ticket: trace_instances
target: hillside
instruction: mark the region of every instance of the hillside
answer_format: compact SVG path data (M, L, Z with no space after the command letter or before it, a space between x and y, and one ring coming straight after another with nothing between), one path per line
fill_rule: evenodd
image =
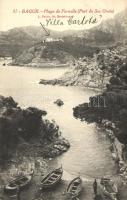
M119 57L117 54L117 63L113 62L115 67L111 75L109 82L109 84L107 84L106 90L102 93L96 96L90 97L88 103L85 102L85 103L74 108L74 116L83 120L85 120L90 123L95 122L99 124L103 124L103 121L109 121L114 124L115 129L113 129L114 133L117 137L122 143L127 144L127 131L126 133L127 127L127 56L122 56L124 55L119 54ZM124 49L124 53L127 55L127 47L125 48ZM113 68L111 60L109 60L110 66ZM105 67L105 63L101 64ZM123 54L123 50L121 53ZM113 58L113 53L112 56Z
M98 54L94 54L93 58L87 57L80 58L79 60L75 61L74 65L69 68L69 69L61 78L52 80L40 80L40 84L46 84L59 85L70 86L74 85L75 86L79 86L88 87L96 89L104 89L108 83L110 78L119 68L120 67L120 63L125 61L126 57L127 49L127 45L123 46L120 46L116 48L101 50Z
M103 22L99 25L95 27L88 30L82 30L74 31L76 30L58 31L54 31L50 30L50 36L47 38L41 26L32 26L16 28L9 30L5 32L0 32L0 56L12 56L14 60L13 64L31 64L36 66L38 63L49 62L49 63L53 61L55 65L56 64L63 63L67 63L67 58L69 63L74 61L76 59L82 58L85 56L93 57L93 54L98 52L103 49L110 48L117 46L126 42L127 28L127 10L125 10L120 13L116 15L113 19L109 19ZM52 41L47 43L43 43L48 39L52 39ZM32 55L31 53L32 50Z
M22 54L20 53L22 52L30 47L39 43L43 41L46 37L44 32L41 26L28 26L24 27L14 28L7 31L1 31L0 34L0 56L11 56L14 58L18 55ZM65 31L61 32L55 31L50 30L50 34L52 38L62 38L70 35L74 35L78 32L76 31Z
M106 43L110 45L111 44L117 44L119 42L123 42L127 41L126 37L127 33L127 9L124 10L114 16L115 17L104 21L103 20L101 24L95 27L88 30L84 33L84 37L86 40L89 39L89 42L93 42L93 44L97 43L95 44L105 45Z
M127 49L127 42L126 38L127 32L127 10L124 11L116 15L113 19L107 20L103 22L98 26L94 28L89 30L85 32L84 38L78 38L77 41L74 37L69 39L70 38L66 38L70 44L76 44L76 47L79 47L78 44L80 43L80 50L73 56L77 58L73 63L70 69L58 80L51 80L47 81L43 80L40 81L41 84L51 84L55 85L56 84L68 86L71 85L75 85L88 87L95 88L105 88L110 78L115 71L114 71L119 65L120 60L122 61L126 57ZM73 49L71 53L74 53Z
M62 137L58 126L55 122L56 121L50 121L46 119L42 118L47 114L47 112L34 107L30 107L26 109L21 109L23 108L19 107L12 97L5 97L0 95L0 150L1 148L0 155L0 163L4 163L3 162L16 156L16 152L18 152L18 157L20 153L20 155L30 157L30 153L33 158L35 154L42 157L54 157L59 155L64 152L63 151L62 147L65 146L66 150L70 147L69 142ZM61 145L61 149L57 150L54 146L56 143Z

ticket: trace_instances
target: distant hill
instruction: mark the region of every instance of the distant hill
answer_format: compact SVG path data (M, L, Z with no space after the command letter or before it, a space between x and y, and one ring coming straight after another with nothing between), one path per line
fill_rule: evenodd
M117 14L114 18L104 21L99 25L95 27L88 30L83 30L79 31L75 30L59 31L54 31L50 30L50 37L55 38L63 38L64 43L60 44L59 45L61 49L61 51L66 52L70 54L72 54L72 56L77 57L90 56L101 48L117 45L117 43L125 42L126 41L127 29L127 9L126 9L120 13ZM24 50L27 50L33 46L36 46L37 43L39 43L45 39L46 37L43 30L41 26L27 26L25 27L15 28L7 31L5 32L0 32L0 56L11 56L14 58L21 55ZM58 42L57 44L56 42L57 46L58 48Z
M117 42L122 42L126 40L127 40L126 35L127 37L127 9L126 9L121 12L115 15L115 17L104 21L99 25L89 30L88 31L86 35L90 39L94 41L96 41L96 43Z
M4 32L5 31L1 31L0 34L0 56L10 56L14 57L20 54L23 50L27 49L32 46L42 41L46 38L45 34L41 26L28 26L24 27L14 28ZM70 31L65 31L61 32L55 31L50 30L50 36L53 38L62 38L70 35L72 36L77 35L77 31L73 31L69 30Z
M35 40L35 38L31 35L33 34L29 34L21 28L16 28L12 29L6 32L0 32L0 55L3 56L10 56L15 57L15 55L20 54L24 49L28 48L32 45L34 44Z

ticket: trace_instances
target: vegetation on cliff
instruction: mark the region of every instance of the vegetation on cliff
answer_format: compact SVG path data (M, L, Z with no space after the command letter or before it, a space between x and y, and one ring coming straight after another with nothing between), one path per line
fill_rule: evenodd
M79 60L75 61L75 62L69 69L61 78L52 80L43 80L43 79L39 82L42 84L48 84L57 85L55 84L68 86L71 85L78 86L82 86L100 89L103 88L105 88L107 83L108 83L110 78L112 75L113 74L117 72L120 66L123 62L124 61L126 56L125 57L126 52L127 51L123 52L123 48L121 45L120 47L114 48L114 47L100 51L98 54L94 54L93 58L87 57L80 58Z
M32 144L31 145L37 142L37 147L39 144L41 148L45 144L47 144L47 151L43 149L39 148L41 149L41 156L50 156L50 157L61 154L62 150L58 152L54 152L53 145L57 143L67 147L66 151L69 146L69 143L59 135L61 135L58 125L56 125L55 121L50 121L42 118L47 114L46 111L45 111L32 107L30 107L26 109L21 109L18 105L13 99L12 97L8 97L6 98L2 96L0 96L0 160L5 160L11 157L18 147L20 144L20 148L23 143L28 144ZM27 149L29 154L29 150L28 150L25 145L25 149ZM50 149L49 150L48 145L50 145Z
M50 30L50 35L53 39L60 38L64 39L64 41L63 48L66 49L66 45L67 45L68 51L77 57L89 56L93 54L98 48L104 46L108 47L113 45L117 43L118 41L122 41L126 39L127 31L126 23L127 17L127 8L119 13L112 19L107 19L109 20L104 21L99 25L95 27L88 30L76 30L56 31ZM23 51L28 49L33 46L39 42L43 41L46 37L44 32L41 26L29 26L25 27L20 27L11 29L7 31L0 31L0 52L1 56L11 56L14 58L22 54Z
M63 48L62 47L62 46L64 42L60 40L61 41L56 41L48 42L44 41L31 47L27 50L23 51L23 53L21 54L13 60L12 64L15 65L23 65L27 64L27 66L31 66L40 67L52 65L54 64L55 67L55 65L66 64L71 62L75 59L74 58L71 53L67 52L67 49Z
M127 144L127 131L126 133L127 127L127 57L123 56L126 54L127 48L124 46L119 56L115 57L112 53L113 58L113 62L112 63L110 59L108 59L111 66L112 74L109 85L108 83L106 91L99 95L95 96L89 98L89 102L78 106L74 108L74 116L86 121L90 123L92 122L101 123L105 120L111 121L114 125L115 126L114 131L115 134L122 143ZM101 66L105 68L105 65L103 61ZM117 60L117 65L114 61L114 59ZM104 62L105 58L103 58Z

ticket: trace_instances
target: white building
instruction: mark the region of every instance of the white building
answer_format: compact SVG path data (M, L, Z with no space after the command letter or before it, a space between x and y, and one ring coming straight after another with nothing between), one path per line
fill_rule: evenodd
M63 43L63 39L59 38L52 38L50 37L49 39L49 37L45 39L45 42L51 42L58 41L62 41Z

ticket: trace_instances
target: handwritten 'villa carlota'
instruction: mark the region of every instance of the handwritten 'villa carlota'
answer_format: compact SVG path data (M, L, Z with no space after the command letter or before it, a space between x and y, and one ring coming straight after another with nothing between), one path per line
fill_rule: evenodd
M65 21L64 21L60 19L56 19L55 17L55 19L51 18L52 19L46 19L45 22L45 26L54 25L52 26L57 25L55 26L60 25L66 25L66 23L69 25L87 25L99 23L102 17L102 15L100 15L96 17L94 16L86 17L88 16L83 16L82 19L74 18L76 17L72 16L68 19Z

